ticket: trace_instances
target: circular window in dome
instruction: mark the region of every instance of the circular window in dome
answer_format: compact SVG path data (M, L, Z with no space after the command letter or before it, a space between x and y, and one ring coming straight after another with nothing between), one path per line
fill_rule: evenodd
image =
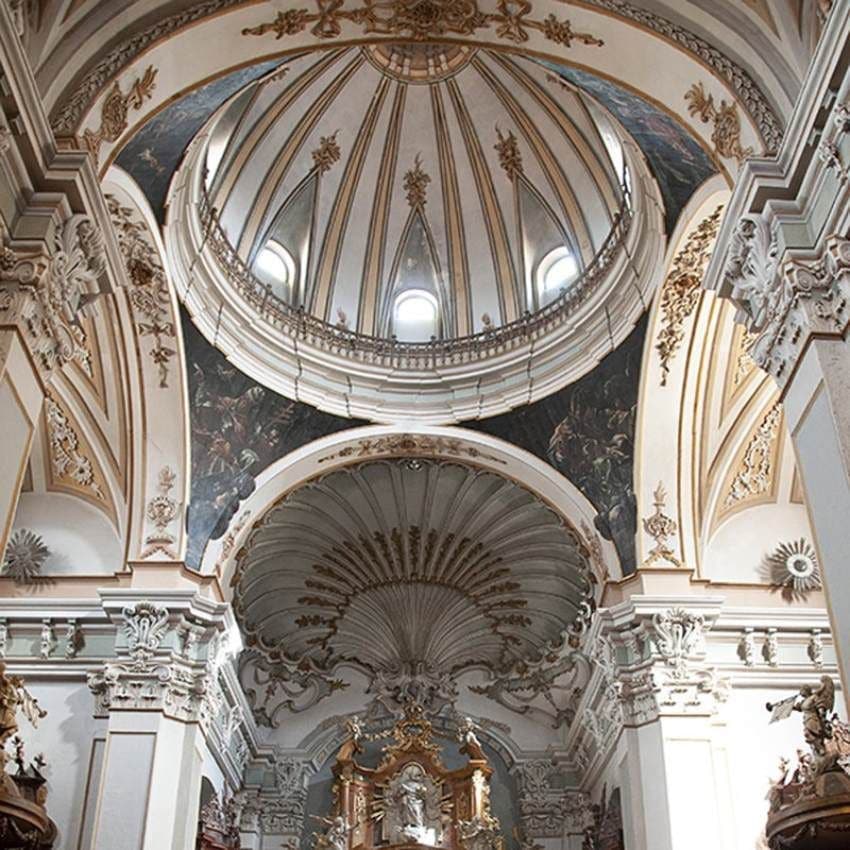
M420 342L427 341L433 336L437 336L438 324L438 306L436 298L424 290L412 289L402 293L396 298L393 314L393 332L398 339L410 342Z
M291 255L281 244L274 240L269 240L263 248L258 252L254 265L254 271L264 284L270 285L277 294L283 293L287 294L295 278L295 265Z
M575 281L579 274L578 262L572 252L565 246L561 246L548 253L539 264L537 277L538 293L541 306L553 300L562 294Z

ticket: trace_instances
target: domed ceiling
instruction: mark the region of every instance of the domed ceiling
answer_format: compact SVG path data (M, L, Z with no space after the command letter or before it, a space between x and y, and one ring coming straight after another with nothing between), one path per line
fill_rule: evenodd
M256 524L237 558L234 605L256 668L282 682L324 683L342 664L364 670L379 693L383 682L418 692L403 694L427 702L452 698L456 673L482 667L498 678L516 675L533 665L556 660L569 632L581 632L593 608L593 584L586 549L572 529L529 491L499 475L462 464L414 459L369 462L332 472L291 492ZM269 683L265 675L245 682L258 714L274 715L275 692L259 695L256 685Z
M562 294L603 247L623 202L623 156L615 128L595 102L577 90L554 87L540 64L508 54L459 46L383 44L304 54L245 89L222 109L209 136L206 158L208 195L226 237L244 263L282 300L321 319L366 334L419 341L460 336L514 321L527 311L534 312ZM419 305L434 318L416 323L416 303L403 306L411 291L422 297Z

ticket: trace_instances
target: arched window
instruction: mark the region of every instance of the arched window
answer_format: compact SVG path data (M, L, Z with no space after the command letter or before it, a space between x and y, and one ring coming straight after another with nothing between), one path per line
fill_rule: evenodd
M410 289L401 293L396 297L393 309L393 333L400 340L412 342L426 342L433 336L438 336L439 326L439 309L437 299L431 294L424 290L416 289Z
M263 248L258 252L254 264L254 270L258 278L263 282L271 286L274 293L285 298L289 296L292 283L295 278L295 266L292 256L281 244L274 240L268 240Z
M578 278L580 270L577 259L567 246L561 246L548 253L538 265L537 276L537 284L539 304L543 306L559 297Z

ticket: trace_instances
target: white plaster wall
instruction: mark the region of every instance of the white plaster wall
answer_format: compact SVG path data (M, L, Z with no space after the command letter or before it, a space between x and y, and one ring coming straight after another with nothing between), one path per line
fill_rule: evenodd
M19 718L21 736L24 741L28 760L43 752L48 764L44 772L48 782L47 812L58 826L59 834L54 850L76 850L87 845L79 844L87 798L96 799L99 785L99 760L103 750L94 744L98 736L102 743L106 722L93 719L93 697L84 681L39 680L32 676L26 676L27 686L47 714L35 730L23 717Z
M111 574L123 568L123 551L115 529L101 511L81 499L58 493L22 493L14 523L15 528L26 528L40 535L52 553L43 566L43 573L51 575L82 574Z
M763 583L760 568L763 561L780 543L790 543L803 538L813 543L812 536L805 507L799 504L786 503L757 506L731 516L713 535L703 554L702 571L704 577L714 581L724 582Z

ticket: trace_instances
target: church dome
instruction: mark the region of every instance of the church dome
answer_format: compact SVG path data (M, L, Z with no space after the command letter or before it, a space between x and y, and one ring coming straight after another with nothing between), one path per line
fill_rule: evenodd
M193 288L187 304L202 329L246 371L279 391L328 409L392 421L415 413L440 421L454 421L528 401L530 366L534 398L582 375L628 332L641 310L646 281L636 281L661 243L657 207L635 228L635 210L651 181L636 147L594 99L554 77L544 64L503 52L466 46L382 43L311 52L293 57L231 97L204 128L183 168L193 168L194 181L175 181L170 210L180 209L180 198L197 212L172 221L175 253L192 266L199 251L205 257L197 272L211 284ZM250 354L233 350L228 331L254 324L258 311L269 326ZM630 253L627 245L648 229L659 233ZM605 302L608 308L579 320L591 305ZM453 409L461 398L468 413Z

